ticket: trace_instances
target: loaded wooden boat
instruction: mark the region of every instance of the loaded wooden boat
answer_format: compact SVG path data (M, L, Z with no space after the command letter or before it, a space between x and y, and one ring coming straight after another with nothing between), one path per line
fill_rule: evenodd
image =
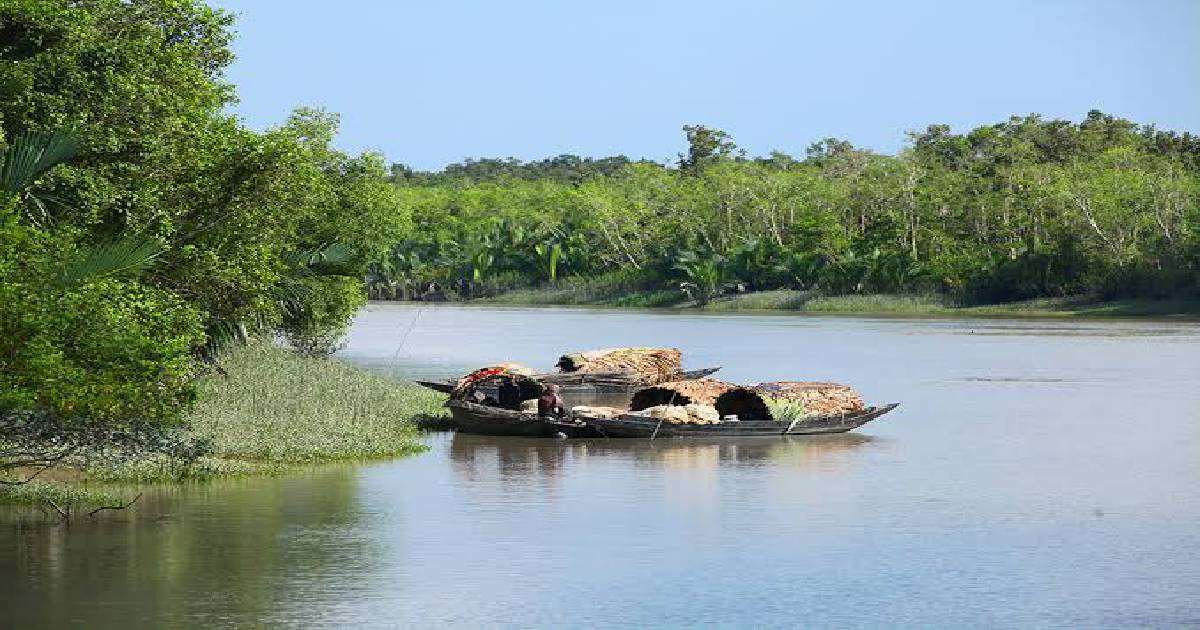
M631 378L628 373L551 373L537 374L532 377L545 384L559 384L564 397L573 397L591 394L609 394L632 393L645 386L645 383ZM721 367L712 367L702 369L682 371L671 377L671 381L684 381L701 379L718 371ZM417 384L441 393L452 394L457 385L457 380L433 381L417 380Z
M445 405L450 409L454 428L463 433L533 437L555 437L561 434L570 437L592 437L600 435L585 423L566 418L542 417L535 411L521 409L525 404L532 403L545 391L545 385L519 367L510 365L506 367L483 368L462 378L451 392L451 398Z
M677 424L635 413L609 417L576 416L575 421L581 421L603 436L612 438L725 437L799 435L843 433L857 428L895 409L900 403L893 403L888 405L867 407L856 412L811 416L789 422L783 422L770 419L727 421L711 424Z
M778 381L745 386L703 378L717 369L681 372L679 350L667 348L630 348L570 354L559 360L559 374L540 374L524 366L509 363L481 368L451 383L423 382L426 387L449 393L454 426L465 433L535 437L729 437L827 434L851 431L895 409L899 403L869 408L853 389L843 384L814 381ZM539 399L549 390L557 390L565 407L573 410L566 418L538 414ZM577 388L571 397L571 387L584 388L591 398L600 398L615 390L622 400L585 406ZM597 367L624 369L617 373L600 371Z

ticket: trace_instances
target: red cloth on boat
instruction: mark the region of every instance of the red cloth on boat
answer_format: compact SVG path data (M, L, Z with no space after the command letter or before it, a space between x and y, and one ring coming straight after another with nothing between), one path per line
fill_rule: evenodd
M539 416L545 417L560 416L564 414L564 403L561 397L557 392L551 391L545 391L538 399L538 410Z

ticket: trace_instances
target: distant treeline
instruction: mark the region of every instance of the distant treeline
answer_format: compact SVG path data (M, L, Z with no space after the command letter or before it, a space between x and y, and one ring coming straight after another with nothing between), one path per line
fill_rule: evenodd
M688 149L669 165L618 157L595 159L566 155L534 162L505 159L468 160L435 173L420 173L398 164L390 171L404 207L412 210L415 230L372 265L369 280L374 297L411 297L435 287L467 298L579 276L612 275L646 288L682 288L701 303L725 292L788 288L816 290L827 294L938 292L970 302L999 302L1033 297L1092 294L1107 298L1192 296L1200 292L1200 136L1165 131L1091 110L1080 123L1028 115L959 134L940 124L911 135L907 146L896 155L881 155L833 138L813 144L801 159L777 151L765 157L748 158L725 132L701 126L684 127Z

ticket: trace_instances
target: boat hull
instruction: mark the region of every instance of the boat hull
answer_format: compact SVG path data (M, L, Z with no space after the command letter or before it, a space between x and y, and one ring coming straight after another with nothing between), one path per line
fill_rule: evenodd
M451 412L455 428L461 432L486 435L502 435L532 437L554 437L558 432L554 425L533 414L527 414L459 401L450 401L447 405Z
M451 401L446 405L451 411L454 426L459 432L484 435L532 437L557 437L561 435L574 438L589 437L600 437L599 433L593 428L584 423L540 417L534 414L502 409L461 401Z
M625 415L613 418L578 418L603 436L614 438L641 438L736 437L759 436L803 435L842 433L855 429L895 409L898 403L868 408L859 413L819 416L791 425L769 420L757 421L723 422L716 424L701 425L668 423L641 416Z

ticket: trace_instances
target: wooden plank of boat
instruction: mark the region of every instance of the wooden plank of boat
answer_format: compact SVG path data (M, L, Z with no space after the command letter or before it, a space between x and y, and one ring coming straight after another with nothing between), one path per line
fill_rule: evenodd
M561 433L569 437L599 437L599 433L585 423L565 419L543 418L534 414L493 407L453 399L446 404L451 411L454 425L460 432L487 435L497 435L535 437L555 437Z
M603 436L597 429L581 421L566 419L557 420L553 419L547 421L552 424L558 432L569 438L598 438Z
M553 425L534 414L524 413L457 400L451 400L446 405L451 411L455 427L461 432L488 435L505 435L535 437L554 437L558 432Z
M749 420L703 425L660 423L659 419L628 414L613 418L591 417L578 418L607 437L661 438L668 437L724 437L798 435L846 432L857 428L895 409L899 403L894 403L887 405L867 408L858 413L817 416L789 426L772 420Z
M455 383L447 381L426 381L418 380L416 383L427 388L443 393L449 394L453 392L455 385Z

